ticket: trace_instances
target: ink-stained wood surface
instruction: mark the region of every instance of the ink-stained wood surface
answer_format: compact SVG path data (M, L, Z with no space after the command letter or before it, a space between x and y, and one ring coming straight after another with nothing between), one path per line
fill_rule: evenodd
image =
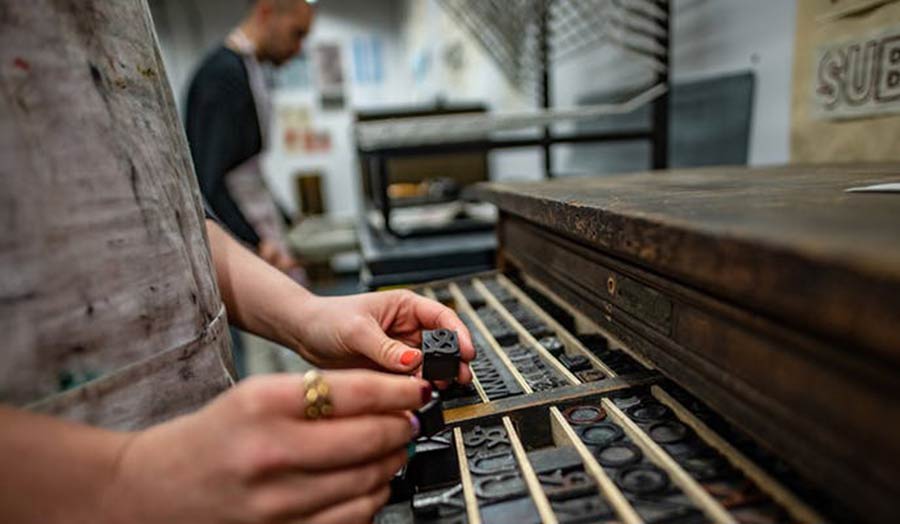
M756 170L718 169L483 187L480 191L501 206L500 240L502 260L521 269L601 326L784 458L824 490L875 520L895 513L900 491L895 481L900 462L900 195L846 193L848 187L900 180L900 168L884 165L868 167L799 167Z
M480 185L478 195L498 204L502 210L719 297L765 313L784 322L848 344L896 366L900 361L900 194L844 193L845 188L900 181L900 164L864 166L783 167L763 169L720 168L584 178L562 178L549 183L497 183Z
M211 266L198 193L189 154L162 62L145 0L4 1L0 2L0 167L0 329L4 334L3 360L0 369L0 401L22 406L36 403L39 410L114 427L139 427L197 407L232 383L225 318ZM79 389L57 396L62 389L88 382Z

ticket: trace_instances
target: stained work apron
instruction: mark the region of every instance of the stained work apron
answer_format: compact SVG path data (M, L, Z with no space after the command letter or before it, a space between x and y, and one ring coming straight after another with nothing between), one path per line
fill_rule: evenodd
M159 52L146 0L74 0L67 2L1 0L4 14L0 19L0 171L0 328L5 340L0 364L0 401L109 428L136 429L191 411L233 384L226 316L216 285L205 233L203 214L189 153Z

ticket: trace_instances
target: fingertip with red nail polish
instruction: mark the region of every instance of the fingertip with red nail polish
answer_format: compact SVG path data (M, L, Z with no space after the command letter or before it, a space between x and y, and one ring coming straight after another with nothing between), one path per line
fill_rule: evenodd
M408 350L402 354L400 359L400 363L405 366L409 366L417 359L419 352L414 350Z

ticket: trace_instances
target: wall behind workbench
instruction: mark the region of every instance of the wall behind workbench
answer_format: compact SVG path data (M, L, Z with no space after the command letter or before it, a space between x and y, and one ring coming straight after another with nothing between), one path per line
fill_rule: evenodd
M360 205L356 157L351 134L352 108L369 108L393 104L432 103L438 98L450 101L484 101L496 110L509 111L533 108L533 99L513 89L475 41L452 22L436 0L319 0L318 19L307 46L322 42L337 42L342 48L349 107L339 111L322 111L315 90L303 88L282 89L276 92L275 103L286 106L309 105L315 126L330 132L333 147L330 155L300 155L284 152L277 143L266 160L267 180L281 203L295 212L292 176L299 170L319 170L326 174L325 188L328 207L331 213L347 216L357 213ZM676 82L747 70L755 72L757 88L753 112L749 161L753 166L788 162L789 119L792 53L794 34L795 1L789 0L673 0L673 74ZM247 0L151 0L163 54L180 104L193 68L208 47L220 41L242 16ZM617 66L617 56L606 49L560 63L553 72L554 102L559 107L574 105L580 97L631 81L635 76ZM358 85L353 76L352 42L357 37L377 37L383 44L384 76L379 85ZM539 178L542 168L541 153L537 148L491 153L491 166L495 178ZM566 172L571 151L561 145L554 152L554 167ZM447 52L461 51L463 67L446 58Z

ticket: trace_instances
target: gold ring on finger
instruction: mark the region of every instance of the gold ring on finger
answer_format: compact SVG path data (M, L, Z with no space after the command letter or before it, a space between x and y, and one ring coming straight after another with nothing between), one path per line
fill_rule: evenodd
M325 382L324 377L319 371L311 370L304 374L304 397L305 403L304 414L306 419L315 420L325 417L329 417L333 412L333 407L331 403L329 385Z

